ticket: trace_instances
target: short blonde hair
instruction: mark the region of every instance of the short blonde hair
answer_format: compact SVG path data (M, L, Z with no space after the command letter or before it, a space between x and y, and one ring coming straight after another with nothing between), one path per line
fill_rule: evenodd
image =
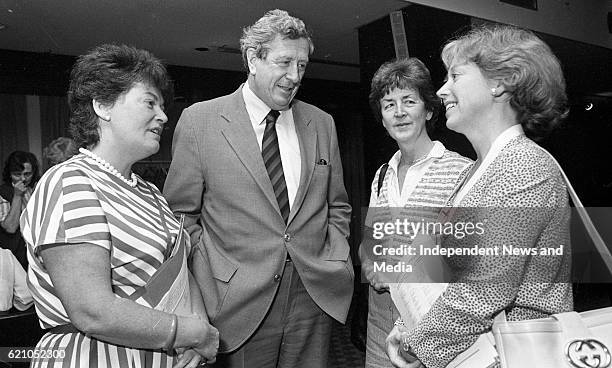
M510 104L516 112L518 121L530 137L536 139L545 136L568 115L566 86L560 62L548 46L538 37L530 31L507 25L486 25L475 27L464 35L446 44L442 52L442 59L447 69L454 63L473 62L487 78L499 80L511 94Z

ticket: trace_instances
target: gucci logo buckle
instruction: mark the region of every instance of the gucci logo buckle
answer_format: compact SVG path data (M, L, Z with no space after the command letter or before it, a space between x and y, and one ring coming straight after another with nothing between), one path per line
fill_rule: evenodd
M577 339L569 342L565 348L565 356L572 367L579 368L605 368L610 367L612 360L609 350L606 345L595 339Z

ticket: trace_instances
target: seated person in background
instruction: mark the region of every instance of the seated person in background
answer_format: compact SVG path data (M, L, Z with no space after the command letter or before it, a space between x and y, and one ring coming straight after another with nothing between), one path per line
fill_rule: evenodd
M126 46L102 45L79 57L71 73L68 97L71 115L69 127L81 153L49 169L42 177L21 219L30 264L28 283L34 298L41 327L48 330L36 346L41 350L66 348L64 360L32 360L32 367L91 367L103 362L112 367L193 367L202 361L214 361L218 346L218 331L209 324L200 292L187 270L188 238L158 189L132 172L132 164L157 152L164 125L168 120L164 110L164 101L171 101L172 87L164 65L147 51Z
M11 250L24 269L27 269L26 247L22 237L19 231L19 217L26 206L39 177L38 161L35 155L29 152L19 151L14 151L8 157L4 166L2 179L3 183L0 187L0 247Z
M26 272L16 259L12 252L6 249L0 249L0 312L9 310L13 307L20 311L28 309L33 303L32 295L27 287L26 280Z
M43 155L49 162L50 166L52 166L65 161L79 152L75 142L71 138L65 137L58 137L49 144L43 151Z

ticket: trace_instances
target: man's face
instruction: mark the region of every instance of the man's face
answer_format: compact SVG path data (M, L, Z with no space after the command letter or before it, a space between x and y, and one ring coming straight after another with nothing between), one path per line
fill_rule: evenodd
M263 58L258 58L253 48L247 51L249 71L249 86L258 97L272 109L277 110L284 110L288 108L297 91L307 66L309 51L309 43L305 38L295 39L288 39L278 36L266 45L268 50L267 55Z

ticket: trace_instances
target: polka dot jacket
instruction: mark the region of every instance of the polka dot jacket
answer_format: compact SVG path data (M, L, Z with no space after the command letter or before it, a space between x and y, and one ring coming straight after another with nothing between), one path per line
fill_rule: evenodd
M484 223L484 232L470 237L447 236L441 239L443 247L472 247L476 245L482 248L497 247L500 255L480 256L459 256L445 257L453 275L453 281L436 301L430 310L409 334L408 341L420 360L429 368L442 368L474 343L480 335L490 331L494 317L502 310L506 311L508 320L521 320L547 317L551 314L573 310L573 305L570 278L570 261L571 255L569 235L570 211L565 183L554 161L531 140L521 135L509 141L462 200L459 207L449 218L453 221ZM539 255L540 249L562 248L562 255ZM526 249L524 255L515 255L507 250L514 249Z

